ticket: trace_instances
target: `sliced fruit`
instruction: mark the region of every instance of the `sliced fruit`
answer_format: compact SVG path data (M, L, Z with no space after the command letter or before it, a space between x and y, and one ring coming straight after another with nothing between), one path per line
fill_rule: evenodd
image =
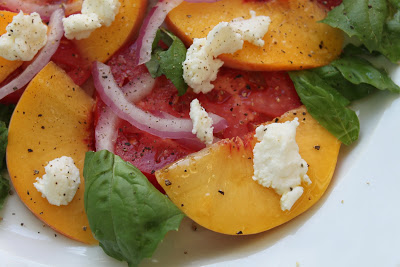
M327 64L338 56L341 52L343 38L341 32L325 24L317 22L326 16L327 11L324 6L314 1L307 0L291 1L274 0L264 1L223 0L215 3L192 3L184 2L168 14L166 21L171 30L182 39L185 44L189 46L194 38L204 38L212 28L222 21L228 22L235 18L242 17L246 19L250 18L250 10L256 11L256 15L270 16L272 22L267 33L264 37L265 45L260 48L245 41L244 48L233 54L224 54L218 57L225 62L225 66L248 70L292 70L317 67Z
M82 174L85 152L89 150L91 141L89 129L91 122L91 113L94 102L82 89L75 85L67 74L53 63L51 61L30 83L21 98L14 112L10 122L7 152L7 165L13 185L20 198L35 215L55 230L71 238L91 245L97 242L92 235L84 209L84 180ZM37 177L41 177L45 174L44 167L52 160L62 156L68 156L72 157L81 174L81 184L73 200L66 206L53 206L35 188L33 184Z
M253 148L256 142L253 132L243 139L238 138L226 139L216 143L169 166L156 172L156 178L173 202L189 217L199 224L213 231L231 235L240 234L254 234L270 229L286 222L307 210L320 199L330 182L336 165L340 144L338 140L320 125L307 113L305 107L287 112L280 118L279 122L292 120L297 116L301 124L297 129L296 140L299 146L301 156L309 164L308 175L312 181L311 185L303 184L304 193L294 205L290 211L282 211L280 207L280 196L273 189L265 188L252 179L253 173Z
M23 61L10 61L0 57L0 83L4 81L9 75L22 65ZM6 33L6 28L9 23L11 23L13 18L18 13L15 13L7 11L0 11L0 35Z
M94 31L88 38L80 40L74 40L75 45L76 44L82 55L90 61L98 61L105 62L120 48L128 41L132 39L137 34L146 11L147 5L147 0L120 0L121 5L118 13L113 23L108 27L104 26Z

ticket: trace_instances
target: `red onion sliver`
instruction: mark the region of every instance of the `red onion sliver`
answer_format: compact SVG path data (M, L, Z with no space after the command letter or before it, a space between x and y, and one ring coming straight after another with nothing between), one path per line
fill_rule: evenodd
M47 4L43 4L43 5L25 1L23 0L0 0L0 9L3 9L18 13L21 9L25 14L29 14L33 12L37 12L41 17L42 21L49 21L50 15L53 14L55 10L62 8L64 9L67 16L71 14L77 13L81 11L82 4L83 0L77 0L71 3L65 4L53 4L51 5Z
M93 70L93 77L95 86L103 102L112 109L117 116L127 121L137 128L159 137L164 138L178 139L185 138L193 138L192 129L192 121L189 119L183 119L179 118L171 120L157 117L140 109L126 99L123 93L117 85L108 66L99 62L95 62ZM215 132L224 129L220 127L227 124L222 122L214 126Z
M64 16L64 12L61 8L55 11L51 16L49 25L50 29L46 45L42 48L36 57L33 61L20 75L0 89L0 99L2 99L6 96L23 87L30 82L30 81L36 74L41 71L45 65L49 62L52 56L56 51L59 45L61 39L64 33L63 28L62 19Z
M107 150L114 153L115 143L118 135L117 128L118 117L114 113L107 105L102 111L98 119L98 122L95 131L96 151ZM140 77L133 81L125 85L122 90L128 100L134 103L138 102L146 96L151 92L155 82L155 78L154 80L149 73L143 73Z
M96 151L107 150L114 153L114 149L116 140L118 135L117 129L117 125L118 117L114 114L110 108L106 106L102 111L98 119L98 122L95 129L95 133Z
M156 35L157 30L161 26L165 19L168 13L177 6L183 2L183 0L160 0L150 11L144 20L144 21L140 30L138 38L136 42L137 48L137 65L143 64L147 62L151 59L152 45ZM221 0L185 0L186 2L197 3L208 3L217 2Z
M141 27L137 41L137 55L138 65L144 64L150 60L151 56L152 48L152 44L155 38L157 30L161 26L165 19L167 14L174 8L184 1L182 0L160 0L150 11L146 17Z

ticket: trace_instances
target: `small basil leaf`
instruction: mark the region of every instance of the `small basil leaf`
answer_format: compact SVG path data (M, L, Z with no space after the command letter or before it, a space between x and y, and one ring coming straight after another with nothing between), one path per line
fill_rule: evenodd
M9 180L8 180L0 175L0 211L3 207L6 199L9 194L10 188Z
M161 76L163 73L160 67L160 55L159 53L163 51L159 47L152 52L151 58L146 64L146 66L149 72L153 78L155 78Z
M311 71L299 71L297 72L290 72L289 74L295 86L297 92L302 102L306 107L309 113L324 127L344 144L348 145L358 139L359 131L360 127L358 118L355 112L345 107L350 102L341 95L315 73Z
M87 152L83 172L85 180L85 189L84 200L85 210L89 220L89 225L104 251L109 255L119 260L127 261L130 266L137 266L143 258L151 257L158 244L169 230L177 230L184 216L178 208L164 195L158 191L136 167L110 152L105 150L97 152Z
M8 142L8 130L5 122L0 121L0 170L4 169L6 167L5 160L6 149Z
M1 105L0 103L0 121L6 122L5 123L8 128L8 125L12 114L15 108L15 105L11 104L12 105Z
M395 84L384 70L378 69L374 67L371 63L366 60L362 58L352 57L345 56L345 57L339 59L331 62L331 66L337 68L346 80L356 85L363 84L368 84L380 90L388 90L392 92L399 93L400 91L400 87Z
M330 11L327 16L322 22L339 29L343 30L349 36L355 36L367 47L369 51L378 51L388 58L393 62L400 61L400 36L398 28L399 16L397 14L399 6L398 1L393 0L389 1L385 0L343 0L342 4Z
M331 65L329 65L318 68L312 70L328 84L339 92L339 93L350 101L351 101L363 98L368 95L376 91L376 88L368 84L363 83L356 85L352 83L345 79L340 71L336 68Z
M0 171L3 172L6 168L5 157L7 144L8 142L8 130L5 122L1 121L0 122ZM9 180L6 179L0 175L0 210L2 209L6 198L8 195L10 188Z
M179 95L183 95L187 90L188 87L183 78L183 69L182 64L186 57L186 48L181 40L177 37L168 31L164 29L159 29L157 33L156 37L153 43L153 47L152 56L150 61L146 63L146 67L147 67L152 77L157 77L163 74L174 84L178 91ZM167 50L163 50L159 45L161 40L168 48Z

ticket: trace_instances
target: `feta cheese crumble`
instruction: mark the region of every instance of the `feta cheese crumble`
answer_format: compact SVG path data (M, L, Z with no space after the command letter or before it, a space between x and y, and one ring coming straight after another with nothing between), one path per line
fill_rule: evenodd
M7 33L3 34L0 38L0 56L8 60L17 60L28 61L32 60L37 53L47 42L47 31L48 27L44 24L43 24L39 14L35 12L29 15L24 15L21 10L18 15L14 16L12 21L6 28Z
M288 121L284 123L274 123L267 125L262 125L257 128L255 136L260 142L256 144L253 150L254 158L253 157L254 171L253 179L263 186L274 189L281 197L280 204L283 211L291 209L293 205L300 197L303 193L303 187L299 185L303 181L311 185L311 181L307 175L308 165L306 161L302 159L299 153L299 148L295 140L297 127L299 124L297 117L292 121Z
M250 11L251 18L246 20L242 18L237 18L229 22L221 22L214 27L208 34L206 38L194 38L193 43L188 49L185 61L183 63L183 77L186 83L192 88L195 93L208 93L215 87L210 83L216 79L219 68L223 65L223 61L216 58L220 55L226 53L233 53L243 48L244 41L247 41L257 46L263 46L265 41L261 40L268 30L271 21L269 17L265 16L256 16L255 11Z
M92 32L103 25L108 27L115 19L115 17L118 13L121 3L117 0L84 0L82 4L81 14L75 14L63 19L63 24L66 38L71 39L75 39L79 40L81 39L88 38Z
M212 144L213 140L213 126L212 128L213 121L212 119L205 110L200 104L198 100L199 99L194 99L190 104L190 110L189 115L193 123L193 128L192 133L196 135L200 140L208 145Z
M73 199L80 184L80 178L79 169L76 167L72 158L65 156L51 160L45 168L45 173L42 178L36 178L37 183L34 183L35 188L41 193L42 193L42 197L47 198L50 204L58 206L63 205L68 205Z

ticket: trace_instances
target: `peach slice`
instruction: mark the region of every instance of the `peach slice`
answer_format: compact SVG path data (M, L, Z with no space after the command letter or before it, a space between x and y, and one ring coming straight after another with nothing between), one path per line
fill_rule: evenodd
M85 152L89 150L91 114L94 101L82 89L75 85L66 73L54 64L50 62L30 83L17 105L10 122L7 152L7 165L12 183L22 202L39 218L55 230L73 239L90 244L98 243L92 235L84 209L84 180L82 174ZM81 184L73 200L66 206L53 206L36 189L33 184L36 178L41 176L45 173L44 168L49 161L62 156L68 156L72 157L81 174Z
M233 235L238 234L255 234L283 224L307 210L320 199L329 184L334 172L341 143L308 114L303 106L298 109L290 111L279 118L279 122L292 120L297 116L301 124L297 129L296 140L299 146L301 156L309 165L308 175L312 181L311 185L303 184L304 193L294 205L290 211L282 211L280 207L280 196L273 189L265 188L252 179L253 173L253 148L256 142L253 132L243 139L237 138L221 140L213 145L172 164L156 172L156 178L173 202L189 217L199 224L216 232Z
M23 61L10 61L0 57L0 83L4 81L8 76L23 64ZM15 13L7 11L0 11L0 35L6 33L6 28L8 24L12 22L13 18L18 13Z
M73 40L82 56L89 60L90 62L95 61L105 62L120 48L137 34L146 11L148 0L120 0L121 5L119 11L113 23L108 27L104 26L94 31L88 38L80 40Z
M219 57L225 62L225 66L239 69L260 71L269 70L293 70L318 67L327 64L334 59L341 53L343 38L340 31L318 21L324 18L327 12L322 5L310 0L288 1L277 0L265 1L222 0L214 3L192 3L184 2L168 14L166 22L170 29L188 46L192 43L193 38L200 38L205 37L211 29L221 21L228 22L235 18L242 17L246 19L250 18L250 10L256 11L256 15L270 16L272 22L267 33L264 37L265 47L258 47L245 41L244 48L233 54L224 54Z

